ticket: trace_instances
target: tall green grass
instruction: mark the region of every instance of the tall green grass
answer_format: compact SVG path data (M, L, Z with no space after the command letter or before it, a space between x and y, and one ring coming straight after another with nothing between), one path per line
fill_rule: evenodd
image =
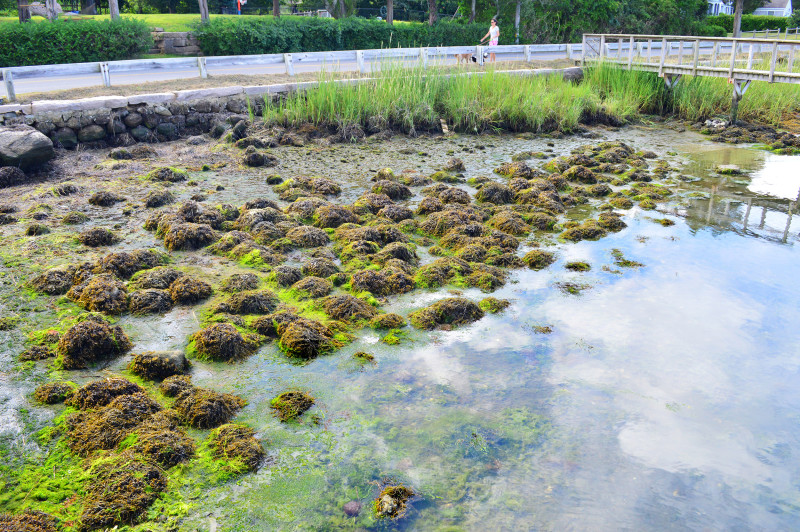
M523 76L497 72L489 68L481 75L453 75L440 68L407 67L393 63L387 64L368 81L356 84L338 83L324 74L318 86L305 91L292 93L278 102L266 101L263 116L265 123L293 126L309 123L341 129L356 126L369 130L392 129L408 133L440 129L440 118L456 131L475 132L494 130L542 132L557 130L568 132L583 122L597 119L622 123L636 119L642 114L671 114L694 121L730 112L732 88L724 79L684 77L672 92L667 90L663 81L652 73L625 70L613 65L601 64L586 68L582 84L566 81L560 76ZM785 113L800 110L800 87L754 82L739 106L740 119L778 124Z

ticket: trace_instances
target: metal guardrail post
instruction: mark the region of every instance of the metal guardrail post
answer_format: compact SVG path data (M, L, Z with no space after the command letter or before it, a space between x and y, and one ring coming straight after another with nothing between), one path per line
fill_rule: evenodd
M197 60L200 76L200 77L204 79L208 77L206 65L206 58L204 57L198 57Z
M421 65L422 63L423 68L427 68L428 64L428 58L427 49L423 47L419 49L419 58Z
M366 72L364 58L364 53L362 50L358 50L357 52L356 50L356 59L358 67L359 72L363 74L364 73Z
M110 76L109 67L107 62L100 62L99 67L100 71L103 81L105 87L111 87L111 83Z
M7 95L9 101L15 101L16 99L15 89L13 81L13 75L11 69L2 69L2 75Z
M524 49L525 58L525 62L530 62L531 60L531 49L530 45L526 45Z
M484 65L483 47L477 44L476 49L476 53L478 64L482 66Z
M294 76L296 74L295 73L292 60L292 54L290 53L285 53L284 56L284 61L286 69L286 74L290 76Z

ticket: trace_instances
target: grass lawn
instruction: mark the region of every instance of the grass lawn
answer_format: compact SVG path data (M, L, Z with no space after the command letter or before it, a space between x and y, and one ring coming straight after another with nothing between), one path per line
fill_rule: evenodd
M199 14L123 14L121 16L127 18L135 18L143 20L150 26L164 29L166 31L190 31L192 28L192 24L199 22L200 18ZM18 17L0 17L0 23L18 23ZM90 18L98 20L108 20L110 15L98 15L96 16L80 16L86 19ZM257 16L255 15L242 15L242 17L252 18L267 19L274 18L270 15ZM211 18L227 18L236 17L239 15L223 15L211 14ZM47 20L41 17L33 17L33 21L37 22ZM61 17L61 19L65 19L69 17Z

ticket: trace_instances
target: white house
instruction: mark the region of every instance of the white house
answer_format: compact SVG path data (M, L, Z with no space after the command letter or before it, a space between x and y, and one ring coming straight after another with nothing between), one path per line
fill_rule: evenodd
M792 4L792 0L772 0L762 7L757 8L752 14L754 15L767 16L790 17L793 11Z
M722 0L708 0L708 9L707 14L712 16L717 15L732 15L734 8L732 1L727 3Z

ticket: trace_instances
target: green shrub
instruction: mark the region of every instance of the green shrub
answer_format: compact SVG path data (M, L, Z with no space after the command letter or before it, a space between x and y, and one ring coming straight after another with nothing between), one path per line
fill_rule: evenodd
M742 18L741 28L742 32L753 31L773 30L777 29L784 30L790 26L791 18L783 17L750 15L744 14ZM734 15L719 15L717 16L710 16L706 18L705 24L723 27L727 33L731 33L733 30Z
M391 26L381 21L350 17L344 19L286 18L259 20L234 18L230 19L215 18L208 23L199 25L194 32L205 55L236 55L370 49L406 47L475 45L486 32L485 24L468 25L445 22L432 26L420 24L399 23Z
M694 34L702 36L715 37L727 37L727 31L722 26L712 25L700 25L694 29Z
M153 41L150 31L146 23L132 19L123 19L114 21L96 21L92 20L4 24L0 25L0 67L86 62L128 59L146 51L152 47Z

